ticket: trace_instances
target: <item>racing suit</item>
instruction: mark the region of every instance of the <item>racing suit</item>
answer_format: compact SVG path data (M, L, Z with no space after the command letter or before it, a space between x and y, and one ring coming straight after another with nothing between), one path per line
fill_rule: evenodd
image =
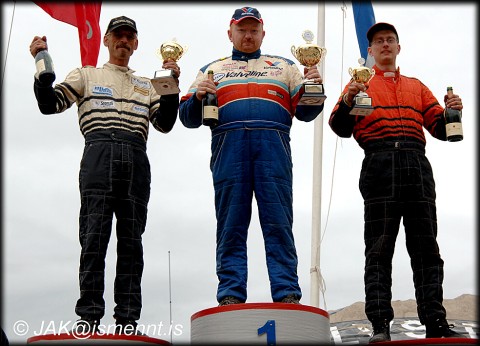
M297 273L297 257L292 230L293 219L292 204L292 163L289 132L294 116L303 121L313 121L322 110L324 106L296 106L303 91L301 73L292 61L278 56L262 55L260 50L247 55L233 48L232 56L215 61L201 68L187 94L181 98L179 116L182 123L188 128L199 128L202 122L202 111L201 102L195 96L197 85L206 78L206 70L213 70L217 89L219 112L219 125L211 129L212 133L210 168L212 172L215 194L215 204L217 224L216 270L219 281L216 299L220 302L224 297L233 296L243 302L247 300L247 234L251 217L253 193L257 201L260 222L264 239L268 272L272 298L275 303L290 294L295 294L300 300L301 296Z
M443 263L437 242L436 194L432 168L425 154L426 139L422 127L427 129L432 136L440 140L446 141L445 123L443 115L444 109L426 86L417 79L401 75L399 68L394 72L382 71L374 66L375 74L369 85L367 92L372 99L374 110L372 114L367 116L348 115L351 109L343 100L343 95L348 92L348 83L333 110L329 122L333 131L342 138L353 136L365 153L360 174L359 187L364 200L364 210L365 272L364 277L366 300L365 312L369 320L374 324L378 321L393 319L394 313L391 305L392 265L395 243L402 216L406 235L406 246L410 257L419 319L424 324L437 319L445 319L446 314L443 305Z
M117 246L117 263L114 290L115 311L114 318L128 320L138 320L141 312L141 280L143 269L143 256L142 237L146 224L151 179L150 166L146 151L149 122L160 132L167 133L172 129L177 118L179 94L159 97L152 86L149 79L135 76L130 68L107 63L101 68L83 67L70 72L64 82L56 84L54 88L50 85L43 85L35 78L34 89L39 108L43 114L61 113L76 103L78 107L78 118L81 131L85 139L85 146L79 172L79 186L81 197L81 207L79 219L79 236L81 251L79 274L80 294L75 311L84 320L99 320L104 316L105 304L103 297L104 291L105 260L114 214L116 218Z

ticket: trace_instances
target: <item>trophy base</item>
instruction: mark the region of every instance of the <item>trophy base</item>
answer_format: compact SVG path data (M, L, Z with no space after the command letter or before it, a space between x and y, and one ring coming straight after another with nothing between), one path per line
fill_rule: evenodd
M177 79L173 76L173 72L170 70L160 70L156 71L153 79L151 79L151 82L157 93L157 94L162 95L179 94L180 90L177 84Z
M374 110L373 107L364 107L356 106L348 113L351 115L355 115L366 116L370 115L373 111Z
M358 115L365 116L369 115L373 112L374 108L371 104L373 100L369 97L358 97L358 96L354 98L355 105L353 108L349 113L349 114L354 115Z
M298 105L311 105L318 106L323 104L326 97L324 93L324 89L322 84L308 83L304 83L305 92L300 99Z

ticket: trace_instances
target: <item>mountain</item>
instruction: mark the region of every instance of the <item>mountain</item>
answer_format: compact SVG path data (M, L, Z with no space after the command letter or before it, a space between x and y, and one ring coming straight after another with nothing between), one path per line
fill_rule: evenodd
M478 295L464 294L453 299L444 299L443 303L447 313L447 319L465 320L474 321L478 320L477 310L478 302ZM332 323L357 320L367 320L364 310L365 304L364 302L356 302L349 306L329 312L330 316L330 322ZM394 318L398 318L411 317L418 318L416 306L416 301L413 299L402 301L392 301L392 306L394 310Z
M349 306L340 309L329 311L330 319L330 330L334 344L351 343L367 344L371 333L371 325L366 316L364 310L365 306L365 302L356 302ZM465 338L479 339L480 333L478 319L478 295L464 294L452 299L444 299L443 303L447 313L447 321L455 326L454 330L464 335ZM392 341L397 340L404 340L421 339L425 338L425 327L421 325L417 315L416 302L413 298L405 301L392 301L392 306L394 310L394 318L390 325Z

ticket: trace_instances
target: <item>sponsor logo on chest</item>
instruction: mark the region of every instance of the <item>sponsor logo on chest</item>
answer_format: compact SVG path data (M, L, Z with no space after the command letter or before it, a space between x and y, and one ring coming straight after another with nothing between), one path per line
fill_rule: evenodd
M92 100L93 107L96 108L115 108L115 101L111 100Z
M134 86L134 92L137 92L145 96L148 96L151 86L150 82L145 80L139 79L135 77L131 77L131 81Z
M133 108L134 111L141 114L147 115L149 111L146 107L142 107L137 105L134 105Z
M104 95L113 96L113 91L111 88L100 86L93 86L93 88L92 93L95 94Z
M139 79L135 77L131 77L131 81L133 85L143 89L147 89L147 90L151 88L151 84L150 81Z

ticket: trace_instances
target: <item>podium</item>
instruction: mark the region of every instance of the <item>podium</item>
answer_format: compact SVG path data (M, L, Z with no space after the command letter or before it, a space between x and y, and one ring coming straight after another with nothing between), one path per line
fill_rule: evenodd
M429 346L439 346L443 345L447 346L458 345L478 345L478 340L469 338L431 338L427 339L423 338L424 339L396 340L375 343L375 345L382 346L380 345L393 346L398 346L407 345L416 346L420 345Z
M191 344L209 344L230 344L267 345L298 344L302 345L311 344L321 345L330 343L330 328L328 312L318 308L300 304L278 303L243 303L216 307L202 310L192 315L191 320Z

